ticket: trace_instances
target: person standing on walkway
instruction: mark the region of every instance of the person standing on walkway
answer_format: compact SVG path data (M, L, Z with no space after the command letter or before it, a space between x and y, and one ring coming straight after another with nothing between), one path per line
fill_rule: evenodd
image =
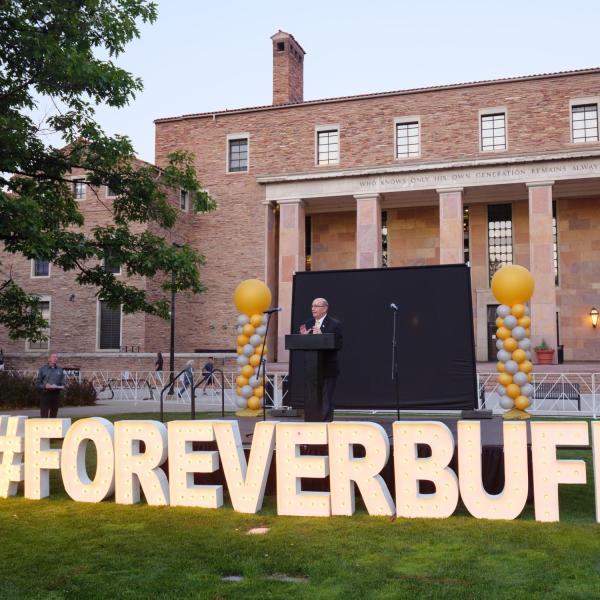
M202 370L202 374L205 380L205 383L203 387L203 394L206 394L206 389L209 384L214 391L214 371L215 367L214 362L214 358L209 356L207 363L203 366Z
M155 370L157 379L160 383L161 388L163 384L162 372L163 370L164 360L161 352L159 351L157 354L155 364Z
M42 366L39 370L37 378L37 387L40 392L40 414L41 418L57 418L61 393L65 385L65 374L63 369L57 365L58 359L57 354L49 354L47 365Z
M193 385L193 360L189 360L186 364L182 375L183 379L183 387L179 389L178 393L178 397L181 398L185 389L189 387L190 389Z

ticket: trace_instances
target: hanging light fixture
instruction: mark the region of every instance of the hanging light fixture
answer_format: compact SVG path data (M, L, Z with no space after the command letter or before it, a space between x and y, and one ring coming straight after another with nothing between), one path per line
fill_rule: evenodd
M599 312L594 306L589 313L591 318L592 325L595 329L597 327Z

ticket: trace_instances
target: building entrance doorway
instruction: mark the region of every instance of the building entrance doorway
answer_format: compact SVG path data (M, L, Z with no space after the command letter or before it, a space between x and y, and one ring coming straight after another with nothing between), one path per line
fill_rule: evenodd
M488 361L495 361L497 352L496 341L497 341L496 332L497 327L495 322L497 317L496 310L499 305L497 304L493 304L487 305L487 315L488 349Z

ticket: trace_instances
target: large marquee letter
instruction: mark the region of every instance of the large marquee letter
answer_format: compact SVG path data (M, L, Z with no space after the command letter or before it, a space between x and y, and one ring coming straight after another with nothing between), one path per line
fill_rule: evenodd
M19 482L24 481L24 463L23 459L25 446L25 422L28 418L24 416L12 416L0 415L0 497L5 498L16 495Z
M194 473L209 473L219 470L219 455L217 451L194 451L192 447L193 442L214 442L213 421L173 421L168 424L168 435L169 475L172 506L181 506L211 508L216 509L223 505L223 485L199 485L194 483Z
M531 422L531 431L533 466L535 520L550 522L559 520L559 507L558 484L586 483L586 468L584 460L556 460L556 446L585 446L589 443L587 422Z
M387 486L380 474L387 462L390 450L388 437L384 429L379 424L368 422L337 422L328 424L329 452L331 470L330 477L331 511L333 515L352 515L355 510L355 482L358 487L369 514L373 515L390 516L394 514L395 507ZM361 458L354 458L353 445L362 445L365 449L365 456Z
M458 468L461 499L471 514L477 518L514 520L522 511L526 503L528 490L527 426L525 422L504 422L503 427L504 445L503 443L505 483L503 491L496 495L489 494L483 487L481 475L482 471L480 421L458 421Z
M230 498L235 511L246 513L255 513L262 507L266 484L272 459L275 443L275 422L258 422L254 430L249 460L247 465L240 435L238 421L214 421L213 425Z
M600 522L600 421L592 421L591 425L592 429L593 462L594 471L595 491L596 519L599 524Z
M451 516L455 509L458 501L458 483L456 475L448 466L453 456L454 442L452 434L446 425L440 422L418 422L395 422L393 426L395 482L397 515L403 517L443 518ZM435 484L436 492L429 494L419 493L419 484L421 480L431 481ZM417 444L427 444L431 450L431 457L421 458L417 456Z
M300 453L301 445L327 444L327 424L305 423L277 423L276 428L276 462L277 484L277 510L279 515L298 516L331 516L330 492L302 491L301 478L325 478L329 473L329 461L327 456L305 456Z
M114 428L112 423L104 418L93 417L79 420L72 424L65 437L62 448L61 471L65 491L73 500L81 502L100 502L114 493L115 468L114 451ZM93 442L96 448L97 460L96 473L93 481L89 478L86 467L86 452L89 440Z
M169 505L169 491L167 478L165 473L160 467L167 458L167 429L162 422L150 421L119 421L115 423L115 501L120 504L131 504L140 502L140 485L143 490L148 504L153 505ZM140 453L140 442L144 443L145 451Z
M71 423L71 419L45 419L38 418L27 420L25 424L25 497L31 499L40 499L49 496L49 469L60 469L60 461L61 449L50 449L50 439L63 439Z

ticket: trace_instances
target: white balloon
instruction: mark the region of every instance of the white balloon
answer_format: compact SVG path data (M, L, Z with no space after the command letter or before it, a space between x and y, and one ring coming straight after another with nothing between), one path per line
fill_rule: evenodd
M498 350L502 350L503 348L503 340L499 339L496 342L496 346Z
M259 378L256 376L254 375L250 377L249 381L249 385L254 388L258 386L261 383Z
M262 343L262 338L260 335L256 334L255 334L251 336L249 341L251 345L255 347Z
M527 360L532 360L532 355L531 351L527 350L526 352L526 356Z
M236 394L234 398L234 402L237 407L241 409L246 408L247 406L247 399L243 397Z
M531 348L531 342L530 338L524 338L519 341L518 346L520 348L527 351Z
M505 363L505 372L511 375L512 375L516 374L519 370L519 365L515 362L516 361L510 360L509 361Z
M242 335L243 334L243 330L242 326L237 325L236 330L238 335Z
M496 312L497 316L504 318L511 314L511 310L509 306L502 304L497 307Z
M498 361L506 363L507 362L511 360L512 354L507 351L503 349L497 353L497 357Z
M237 364L241 366L243 366L249 363L249 359L247 356L243 355L239 355L236 360Z
M516 372L513 377L513 381L516 385L521 386L525 385L528 381L527 374L526 374L522 372Z
M506 388L503 386L499 384L496 389L497 393L501 396L504 396L506 392Z
M517 326L512 329L512 337L515 339L519 341L524 339L526 335L525 329L521 326Z
M260 335L261 337L265 335L266 331L266 327L265 325L261 325L256 328L256 334Z
M534 392L534 386L529 383L527 383L521 387L521 393L526 396L531 398L533 396Z
M506 396L502 396L500 399L500 406L505 409L511 409L514 405L513 401L510 397Z
M268 321L268 316L264 314L262 317L262 323L266 325L266 324Z
M250 357L251 356L254 354L254 347L250 344L246 344L243 348L243 353L246 357Z
M246 385L242 387L241 393L244 398L248 398L252 396L253 392L253 388L249 385Z
M528 316L530 316L530 310L528 306L524 306L525 310L524 314Z
M518 322L516 318L512 315L507 315L504 319L503 325L507 328L512 330L512 329L516 327Z
M247 315L241 314L237 317L237 321L238 325L242 326L249 323L250 322L250 318Z

